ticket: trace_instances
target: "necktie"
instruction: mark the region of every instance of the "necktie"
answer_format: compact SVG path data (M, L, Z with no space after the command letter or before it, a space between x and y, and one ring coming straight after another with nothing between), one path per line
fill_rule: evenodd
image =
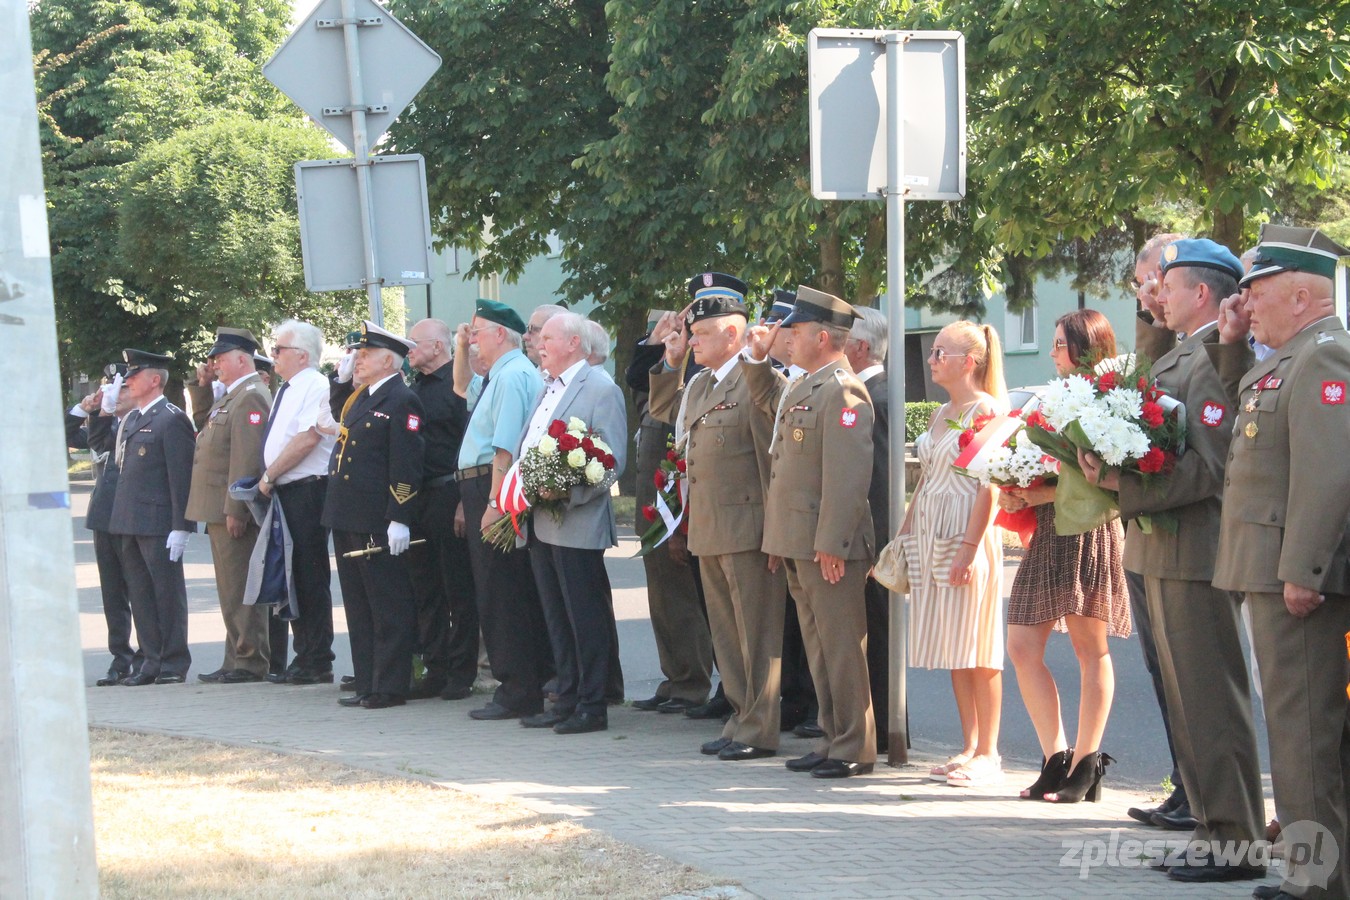
M276 419L278 410L281 404L282 398L289 386L289 382L283 382L273 400L268 419L265 424L259 451L263 455L262 468L265 473L267 465L265 455L265 449L270 432Z
M115 463L120 471L124 458L126 443L131 434L135 433L142 415L139 409L134 409L120 422Z

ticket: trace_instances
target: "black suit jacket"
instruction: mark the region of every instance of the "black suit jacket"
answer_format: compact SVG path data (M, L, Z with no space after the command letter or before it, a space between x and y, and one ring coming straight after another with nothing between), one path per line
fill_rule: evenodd
M891 481L890 476L889 399L887 381L887 373L883 370L863 383L871 398L874 412L872 477L868 495L877 546L882 548L890 539L889 512Z
M422 486L424 465L423 408L415 393L397 375L379 386L373 395L363 390L350 406L342 422L346 434L340 434L330 459L327 493L322 518L323 525L331 529L370 534L383 534L392 520L411 526L419 511L417 500Z
M195 446L195 432L188 416L179 408L163 399L138 418L133 433L123 435L125 447L115 495L112 501L108 529L111 533L136 535L166 535L171 531L196 531L196 524L185 517ZM115 462L111 456L108 465L115 468Z

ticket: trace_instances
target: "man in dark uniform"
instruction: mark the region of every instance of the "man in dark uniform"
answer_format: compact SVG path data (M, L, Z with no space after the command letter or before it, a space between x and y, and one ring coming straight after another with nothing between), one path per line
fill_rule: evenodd
M412 529L414 538L425 538L427 544L410 549L407 559L417 605L418 635L416 646L427 672L412 697L440 696L447 701L469 697L477 672L479 629L467 543L463 537L455 534L453 517L460 502L459 486L454 479L460 447L469 415L465 399L454 392L451 359L453 334L446 322L427 318L412 326L408 336L414 345L407 358L416 373L410 386L421 402L425 415L422 430L425 446L424 476L420 514Z
M1286 850L1284 879L1275 893L1257 889L1280 900L1350 897L1350 828L1346 809L1350 803L1350 668L1346 643L1350 628L1350 467L1344 458L1350 437L1347 391L1350 387L1350 336L1336 314L1332 281L1349 251L1313 229L1265 226L1251 269L1241 281L1246 299L1227 298L1220 319L1221 345L1209 351L1215 356L1247 353L1247 333L1274 350L1238 379L1215 577L1216 587L1243 592L1251 610L1253 647L1259 668L1268 730L1272 782Z
M227 390L212 405L197 440L187 514L195 521L205 523L210 542L219 603L226 631L223 661L216 671L197 675L202 682L232 684L261 681L268 673L270 653L268 606L244 604L243 599L250 561L260 531L245 502L229 497L228 487L239 480L262 475L262 443L271 407L271 394L258 377L254 355L260 346L250 331L221 327L206 357Z
M770 478L765 500L763 553L786 568L789 589L795 601L818 700L822 738L815 751L787 762L787 768L821 778L840 778L871 773L876 757L876 736L867 674L864 588L875 545L867 497L872 468L856 463L871 456L873 415L867 392L842 353L856 312L838 297L800 285L794 310L772 330L757 326L747 338L754 364L746 366L746 378L760 408L774 414ZM805 372L784 386L764 362L776 333L791 327L788 348L792 362Z
M103 609L108 632L108 647L113 659L107 674L95 682L99 686L113 686L139 669L142 656L131 647L132 617L120 547L120 539L109 533L109 522L116 491L118 470L114 458L119 422L133 406L127 392L121 390L126 368L125 364L111 364L106 371L114 379L83 399L67 416L68 446L87 448L92 452L95 482L87 510L85 525L91 531L98 571Z
M401 379L400 366L414 343L365 321L357 345L354 380L362 386L342 405L338 440L333 450L322 522L332 533L353 658L355 693L338 701L342 706L376 709L405 705L411 678L411 662L416 629L415 602L405 560L399 558L408 548L422 482L424 443L421 432L423 411L420 401ZM364 551L364 555L350 558L345 554Z
M172 357L128 348L123 353L128 369L124 389L134 406L123 419L113 460L119 470L118 484L109 521L109 532L120 537L121 554L136 632L144 660L140 670L125 677L121 683L130 686L183 682L191 662L187 639L187 603L182 556L195 523L185 517L191 476L195 434L189 417L163 397Z

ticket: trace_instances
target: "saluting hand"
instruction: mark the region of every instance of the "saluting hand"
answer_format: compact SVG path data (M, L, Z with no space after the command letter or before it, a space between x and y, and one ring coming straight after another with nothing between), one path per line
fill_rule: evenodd
M1241 291L1229 296L1220 302L1217 327L1221 344L1235 344L1246 341L1250 331L1251 321L1250 311L1246 307Z
M675 324L663 335L662 342L665 346L665 364L671 368L677 368L683 361L688 349L688 336L683 326L683 321L678 314L666 313L663 317L663 322L668 316L675 320Z
M752 357L757 361L762 361L767 358L781 326L781 322L771 326L759 325L750 326L747 330L746 342Z

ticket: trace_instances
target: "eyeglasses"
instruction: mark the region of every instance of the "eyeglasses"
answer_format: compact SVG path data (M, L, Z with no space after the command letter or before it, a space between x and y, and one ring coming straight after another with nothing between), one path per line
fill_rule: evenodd
M526 334L538 334L542 332L542 326L534 325L527 325L526 330Z
M930 352L928 358L936 363L941 364L945 359L952 358L963 358L969 355L965 353L951 353L940 347L933 347Z
M1058 350L1067 348L1068 344L1067 340L1063 339L1054 339L1053 344L1053 349Z
M299 347L287 345L274 345L273 350L276 353L285 350L300 352L305 352Z

